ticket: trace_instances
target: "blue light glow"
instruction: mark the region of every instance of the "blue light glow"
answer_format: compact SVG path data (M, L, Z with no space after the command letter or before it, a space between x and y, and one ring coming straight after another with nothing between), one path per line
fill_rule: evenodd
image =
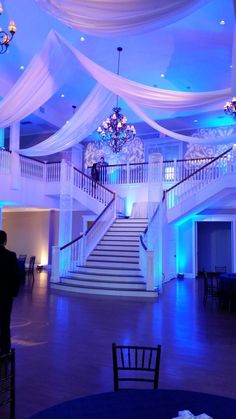
M129 216L131 215L133 204L133 200L131 200L128 196L126 199L126 206L125 204L126 210L126 215Z
M12 201L0 201L0 207L9 206L17 206L17 205L19 206L20 204L16 202Z

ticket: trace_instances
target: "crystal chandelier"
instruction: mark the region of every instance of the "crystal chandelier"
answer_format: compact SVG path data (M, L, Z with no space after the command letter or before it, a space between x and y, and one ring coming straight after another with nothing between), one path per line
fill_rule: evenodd
M224 106L224 110L226 114L231 115L235 120L236 118L236 97L234 97L230 100L232 101L227 101L225 105Z
M117 100L116 107L113 108L113 112L107 119L103 121L102 125L98 127L97 131L99 134L101 142L108 144L111 148L114 153L120 152L125 143L132 141L135 137L136 133L135 127L132 125L128 125L126 116L122 115L121 109L118 105L118 95ZM123 48L119 47L117 48L118 54L118 66L117 73L119 76L120 60L120 54Z
M6 53L7 49L13 38L16 31L16 27L14 21L10 21L8 28L8 30L9 32L4 31L1 27L0 30L0 54L2 54ZM2 14L3 10L2 4L0 2L0 15Z

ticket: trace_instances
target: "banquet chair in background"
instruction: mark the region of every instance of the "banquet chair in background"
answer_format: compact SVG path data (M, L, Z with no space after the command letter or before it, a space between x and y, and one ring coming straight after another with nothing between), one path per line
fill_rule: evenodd
M20 254L18 258L18 260L25 263L26 261L27 255L25 254Z
M160 362L161 350L161 346L159 345L155 347L137 346L131 346L117 345L114 342L112 345L113 366L114 382L114 391L118 391L120 389L119 382L145 382L152 383L154 389L158 389L159 376Z
M218 276L212 275L209 276L206 271L203 272L204 284L204 290L203 303L205 306L209 297L212 300L217 300L219 303L220 293L219 280Z
M35 256L31 256L29 262L29 266L30 267L26 268L26 272L32 274L34 274L34 269L36 257Z
M15 419L15 350L13 349L7 354L0 356L0 417L4 419L6 414L8 410L10 419Z
M226 273L226 268L227 270L226 266L215 266L215 272L219 274L224 273Z

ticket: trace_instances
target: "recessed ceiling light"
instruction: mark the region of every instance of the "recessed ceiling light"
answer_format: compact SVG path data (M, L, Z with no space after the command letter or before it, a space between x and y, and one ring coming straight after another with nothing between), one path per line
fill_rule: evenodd
M195 123L198 122L198 119L195 119L194 121Z
M67 119L66 124L69 124L70 121L68 120Z
M164 72L163 74L162 72L160 75L161 78L164 78L165 76Z
M80 39L81 42L84 42L85 41L85 37L81 36Z
M22 65L20 66L20 70L24 70L25 67Z
M221 20L220 23L220 25L225 25L226 22L223 20Z
M65 96L63 93L59 96L62 98L66 97Z
M232 63L229 67L232 68L233 68L233 67Z

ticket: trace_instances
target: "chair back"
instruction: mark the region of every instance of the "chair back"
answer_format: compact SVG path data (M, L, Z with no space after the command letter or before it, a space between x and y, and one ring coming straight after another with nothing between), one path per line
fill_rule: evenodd
M114 384L114 391L119 390L119 383L122 382L132 381L147 382L152 383L154 390L158 388L159 375L160 363L161 347L159 344L157 347L135 346L129 346L117 345L113 342L112 347L113 362Z
M6 408L9 407L10 411L10 419L15 419L15 352L13 348L8 354L0 356L0 413L0 417L5 417L4 413L6 413ZM4 409L3 415L1 413Z
M27 257L27 255L25 254L20 254L18 258L19 261L25 262Z
M32 272L33 272L36 258L35 256L31 256L30 258L29 265L29 271Z
M206 304L208 297L219 301L219 295L220 291L219 282L219 277L216 275L208 275L204 270L203 274L204 282L204 292L203 301L204 305Z
M215 272L218 273L226 273L227 269L227 267L225 266L215 266Z

